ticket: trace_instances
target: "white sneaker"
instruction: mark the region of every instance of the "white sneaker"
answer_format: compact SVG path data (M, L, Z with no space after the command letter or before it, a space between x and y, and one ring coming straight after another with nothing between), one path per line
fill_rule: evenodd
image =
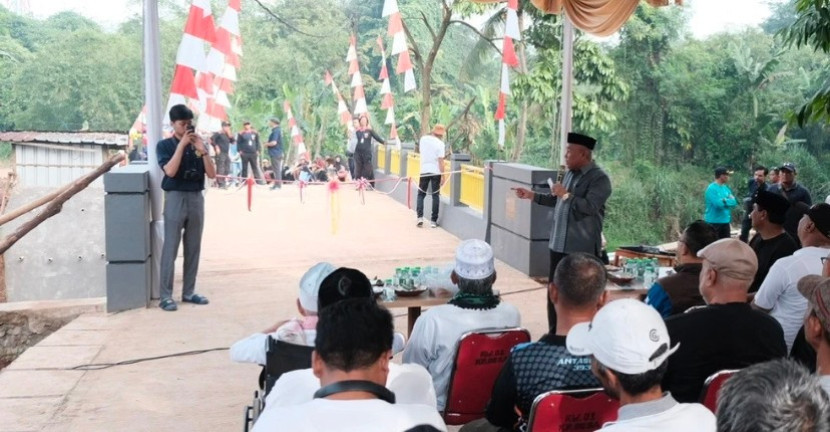
M437 228L438 226L437 222L431 222L430 225L431 228Z
M424 218L419 218L418 217L416 226L420 228L423 227L425 221Z

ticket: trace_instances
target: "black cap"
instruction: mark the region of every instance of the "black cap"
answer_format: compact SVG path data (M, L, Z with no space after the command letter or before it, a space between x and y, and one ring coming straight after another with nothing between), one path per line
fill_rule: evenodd
M783 225L786 218L786 213L790 206L789 201L781 195L764 190L757 192L754 199L754 203L758 205L758 207L767 212L769 221L774 224Z
M733 174L733 171L729 170L725 167L720 166L722 167L717 167L714 172L715 176L715 178L717 178L725 174L729 175Z
M272 117L268 120L271 122L278 125L280 124L280 120L279 119L275 117Z
M586 135L575 133L568 133L567 140L568 144L575 144L584 146L591 150L595 148L596 143L595 139Z
M812 221L818 230L820 232L826 237L830 238L830 204L822 203L816 204L809 208L805 202L798 202L794 206L808 216Z
M793 173L797 172L795 164L791 162L788 162L783 164L780 168L780 170L784 170L789 171Z

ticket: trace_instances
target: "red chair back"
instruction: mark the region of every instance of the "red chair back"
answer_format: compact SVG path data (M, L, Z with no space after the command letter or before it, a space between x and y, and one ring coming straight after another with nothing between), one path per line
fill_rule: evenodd
M715 414L717 403L717 397L723 385L731 376L735 374L738 370L723 370L713 374L706 379L703 386L700 400L702 404Z
M444 418L447 425L460 425L484 417L486 407L491 395L495 381L513 346L531 341L528 330L518 328L510 329L489 329L464 334L458 343L447 395Z
M604 423L616 420L618 415L619 402L604 393L601 388L563 391L551 391L537 396L533 403L528 420L528 432L558 432L562 431L577 432L592 432L601 428Z

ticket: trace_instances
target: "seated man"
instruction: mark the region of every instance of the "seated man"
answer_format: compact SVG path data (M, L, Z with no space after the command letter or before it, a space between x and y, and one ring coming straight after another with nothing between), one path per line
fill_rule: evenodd
M785 431L802 432L807 431L814 432L830 430L830 403L819 385L818 378L808 372L805 368L790 360L781 359L755 365L738 372L725 383L719 394L717 406L717 431L722 432L774 432Z
M268 343L268 337L297 345L314 346L316 331L318 304L318 295L322 281L336 269L333 265L325 262L321 262L311 267L303 276L300 281L300 289L297 301L297 308L302 318L296 318L280 321L259 333L254 334L233 344L230 349L230 356L232 361L254 363L265 366Z
M698 256L704 260L700 276L700 291L708 306L666 319L666 324L671 340L678 342L680 346L668 366L662 385L680 402L693 402L699 400L703 384L707 377L720 370L744 368L753 364L787 356L782 329L778 322L762 312L753 310L747 302L747 291L756 271L757 261L755 254L748 245L736 239L722 239L711 244L699 252Z
M557 313L556 331L545 335L537 342L519 345L512 350L494 386L492 396L487 408L487 419L480 422L482 426L465 426L462 430L495 430L493 425L512 430L524 430L534 398L547 391L592 388L601 385L590 371L591 357L574 357L565 348L566 336L573 325L582 322L590 322L606 300L606 271L602 263L594 256L582 253L568 254L556 267L553 283L549 284L549 295Z
M437 411L436 398L432 378L427 370L422 366L415 364L399 364L390 362L388 375L385 386L395 394L397 403L426 405L431 407ZM312 400L314 394L320 387L320 382L314 374L312 369L303 369L284 373L276 382L266 399L266 410L273 407L298 405Z
M691 307L704 305L703 299L698 288L699 277L703 260L696 255L699 251L718 239L717 233L711 225L701 220L697 220L689 225L684 231L677 243L676 257L677 265L674 269L676 273L659 279L649 289L645 302L655 308L664 318L682 313Z
M389 369L393 331L393 318L387 310L379 306L374 299L348 299L336 303L321 310L315 347L312 357L312 368L322 387L315 393L312 401L287 407L276 407L264 411L254 426L254 432L282 430L287 431L313 431L357 430L371 432L403 431L418 425L428 424L445 431L446 426L434 408L426 405L396 404L394 394L383 386L386 382Z
M752 211L749 216L756 231L756 235L750 240L749 245L755 252L758 259L758 270L749 291L751 293L757 292L773 264L779 259L793 254L798 248L796 241L784 230L783 226L790 203L783 196L765 191L759 191L752 206Z
M601 431L630 431L715 432L715 416L707 409L698 403L678 403L669 392L664 393L660 383L669 363L669 357L678 349L677 345L671 347L671 340L663 320L653 308L633 299L620 299L609 303L599 310L592 321L575 325L568 334L566 342L568 351L575 356L592 355L592 371L598 378L606 392L620 401L618 420L604 424Z
M419 317L410 336L410 340L403 352L403 362L420 364L428 370L433 377L439 412L444 410L457 343L464 333L487 328L508 328L520 325L520 316L518 310L512 305L503 302L492 290L496 277L492 248L486 243L478 239L464 240L456 250L456 262L451 278L460 290L449 304L433 307Z
M798 224L797 233L803 247L790 256L782 258L775 262L760 287L753 300L753 306L768 313L780 323L783 329L788 352L791 348L802 324L807 307L806 299L797 291L797 282L804 276L811 274L821 274L822 268L821 258L827 256L830 246L830 205L822 203L805 209L800 209L804 214ZM805 206L799 202L798 207Z

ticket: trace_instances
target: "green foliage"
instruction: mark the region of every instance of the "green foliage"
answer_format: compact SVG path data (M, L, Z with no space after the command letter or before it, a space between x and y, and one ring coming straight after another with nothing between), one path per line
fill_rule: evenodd
M786 41L797 47L807 46L824 53L830 52L830 4L825 0L795 0L795 6L797 17L794 23L782 33ZM830 119L830 82L825 82L822 86L807 102L803 104L793 118L800 125L815 121L825 121Z

